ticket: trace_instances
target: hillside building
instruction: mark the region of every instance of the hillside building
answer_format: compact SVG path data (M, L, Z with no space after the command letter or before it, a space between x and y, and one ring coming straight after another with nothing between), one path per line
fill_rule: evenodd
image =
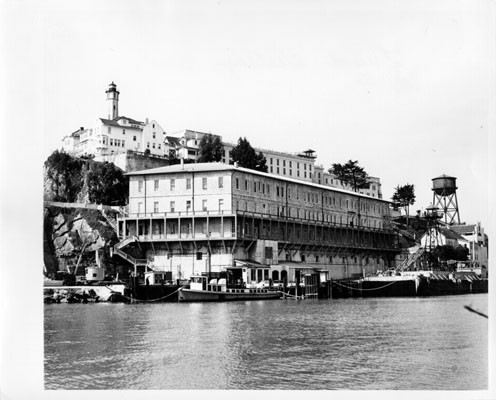
M209 133L202 132L191 130L181 130L165 137L165 154L172 158L194 161L197 161L199 154L199 146L202 139L208 135L222 139L220 136Z
M456 248L460 246L468 249L469 254L468 263L470 267L475 270L480 270L483 275L487 276L488 260L488 239L479 223L478 224L446 225L431 228L420 238L420 244L428 251L434 250L437 246L450 246Z
M82 127L63 138L62 149L68 153L77 156L95 156L95 160L107 161L106 157L131 151L138 152L146 152L156 156L164 156L164 131L157 121L145 119L145 122L119 115L119 92L114 82L112 82L106 92L107 96L107 118L98 118L93 126L89 128Z
M399 253L396 236L389 226L389 202L340 189L283 176L255 171L223 163L194 163L177 165L129 173L129 214L118 220L118 233L121 241L115 248L117 253L132 263L137 272L146 268L169 271L177 278L187 278L196 273L220 270L237 262L260 264L270 266L272 280L279 280L296 266L324 271L332 278L355 277L394 265L395 256Z
M488 266L488 237L485 233L480 221L476 224L451 225L449 228L453 231L462 236L470 251L470 259L471 263L474 267L487 268Z
M257 153L261 152L266 159L269 173L277 175L347 190L351 190L351 185L341 181L331 174L321 165L315 165L317 157L314 150L310 149L297 153L282 152L254 147ZM198 156L198 146L202 137L207 134L193 131L184 131L184 142L187 149L180 154L184 155L186 159L196 160ZM382 192L380 179L376 177L370 177L370 184L368 188L363 189L359 189L358 193L377 198L382 199ZM224 150L224 154L221 162L228 164L232 164L231 150L237 145L229 142L223 142ZM186 136L186 132L194 132L195 136L194 138Z
M97 119L93 127L87 128L82 127L63 138L63 150L75 156L94 156L95 160L112 162L124 170L135 164L128 159L133 156L130 152L146 154L159 159L154 161L163 165L168 165L170 159L179 159L195 161L198 159L199 145L203 137L207 135L217 136L222 140L221 136L193 130L184 130L170 134L166 133L156 120L139 121L128 117L119 115L119 94L116 84L112 82L106 91L107 117ZM316 155L314 150L309 149L299 153L293 153L281 152L267 149L255 148L256 152L262 152L266 158L269 173L276 175L343 189L350 190L350 186L326 171L322 165L315 165ZM372 176L369 188L358 190L362 194L381 199L382 195L380 179ZM233 164L231 153L236 144L223 141L224 151L222 162L228 164Z

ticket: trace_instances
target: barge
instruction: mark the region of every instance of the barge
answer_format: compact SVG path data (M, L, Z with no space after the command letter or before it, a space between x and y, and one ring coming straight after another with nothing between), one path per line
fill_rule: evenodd
M475 273L467 273L440 271L409 271L394 275L379 275L350 280L336 280L331 282L331 292L333 298L354 297L389 297L412 296L432 296L453 295L477 293L488 293L488 278L482 278Z

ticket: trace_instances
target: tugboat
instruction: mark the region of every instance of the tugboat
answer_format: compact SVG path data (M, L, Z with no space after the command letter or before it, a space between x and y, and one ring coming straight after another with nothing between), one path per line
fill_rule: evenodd
M225 272L220 274L218 278L213 278L211 274L197 275L192 276L190 280L190 288L183 287L179 289L178 296L179 302L210 301L226 301L249 300L259 300L276 299L281 298L282 292L269 286L267 287L263 281L257 284L246 284L243 278L243 272L241 267L228 267Z

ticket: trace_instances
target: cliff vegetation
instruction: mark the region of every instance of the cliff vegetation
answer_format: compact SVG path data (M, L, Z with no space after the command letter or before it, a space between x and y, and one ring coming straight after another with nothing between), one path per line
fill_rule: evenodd
M74 157L63 151L55 150L44 163L44 201L73 202L113 205L125 205L128 197L128 180L123 171L112 163L106 162L98 162L91 159Z

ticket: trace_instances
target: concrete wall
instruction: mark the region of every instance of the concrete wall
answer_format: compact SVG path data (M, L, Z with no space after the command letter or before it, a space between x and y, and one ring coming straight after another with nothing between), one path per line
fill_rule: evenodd
M257 240L250 250L249 259L259 263L267 265L278 264L278 242L269 240ZM272 254L270 258L270 250L268 251L266 250L270 247Z
M208 260L207 249L203 247L198 249L198 252L202 254L201 259L197 259L196 253L186 254L171 254L164 250L158 250L154 253L151 249L147 251L147 259L150 260L150 267L156 271L172 271L172 279L186 279L193 275L208 271ZM215 253L211 254L210 269L211 272L220 272L226 268L233 265L233 256L230 254L219 254Z
M122 153L95 157L95 161L104 161L111 162L126 172L138 171L148 169L161 167L169 165L169 160L162 157L155 157L151 155L150 156L132 151L128 151Z

